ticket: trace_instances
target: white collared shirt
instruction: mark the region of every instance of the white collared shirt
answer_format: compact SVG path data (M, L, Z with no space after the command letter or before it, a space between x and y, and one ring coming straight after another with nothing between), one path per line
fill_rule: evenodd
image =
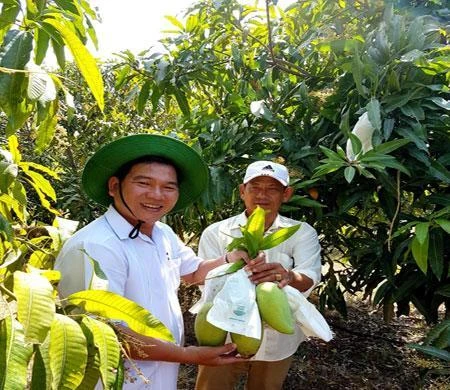
M313 288L320 282L321 274L320 245L316 231L309 224L278 215L272 225L264 234L267 235L285 227L301 224L299 230L287 240L275 247L264 251L266 255L266 262L277 262L281 264L287 269L306 275L313 280L314 284L308 291L302 292L305 296L309 295ZM248 220L244 212L225 220L213 224L206 228L202 234L199 245L199 256L203 258L217 258L225 253L226 248L233 238L242 236L239 226L244 226ZM264 329L264 336L259 350L252 360L275 361L281 360L294 354L301 342L305 340L305 336L297 326L294 335L287 335L276 331L266 325Z
M92 275L92 266L90 260L83 251L98 262L109 281L108 290L132 300L148 310L172 332L177 344L183 345L183 320L177 294L180 283L180 277L196 271L201 261L190 248L183 244L168 225L158 222L153 227L151 238L141 233L133 240L127 236L133 228L111 205L106 213L77 232L66 242L56 260L55 268L61 272L61 280L58 287L61 296L65 297L72 293L89 288ZM151 361L134 361L151 382L146 387L139 378L135 383L128 383L123 387L127 389L147 388L165 390L175 390L179 364L174 363ZM129 366L129 375L137 377Z

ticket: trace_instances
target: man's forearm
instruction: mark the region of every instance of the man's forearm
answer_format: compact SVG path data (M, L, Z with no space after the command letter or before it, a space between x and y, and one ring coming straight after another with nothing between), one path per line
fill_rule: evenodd
M314 285L314 283L312 279L305 275L291 270L288 271L288 276L287 278L289 282L288 283L291 287L295 288L301 292L307 291L309 289Z

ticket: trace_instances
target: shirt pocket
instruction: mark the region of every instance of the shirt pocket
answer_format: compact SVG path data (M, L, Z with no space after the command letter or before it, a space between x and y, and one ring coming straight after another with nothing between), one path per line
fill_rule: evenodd
M273 257L275 258L271 261L280 263L283 267L289 270L293 268L294 262L292 257L284 253L275 253L275 254Z

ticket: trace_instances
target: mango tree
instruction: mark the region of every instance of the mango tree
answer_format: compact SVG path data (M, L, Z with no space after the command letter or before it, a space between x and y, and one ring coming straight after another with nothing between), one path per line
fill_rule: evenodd
M162 41L167 51L152 50L139 56L124 52L117 67L117 84L140 112L179 112L178 129L196 140L211 168L212 179L210 189L200 204L173 219L200 221L202 226L235 212L241 207L235 188L247 163L257 158L280 159L292 169L296 194L283 211L294 217L307 220L321 232L324 260L328 265L324 283L319 290L321 306L335 307L345 315L344 293L362 293L384 307L386 320L394 315L408 314L411 302L430 322L436 321L440 304L449 304L448 229L450 219L448 187L450 180L449 161L449 33L444 2L418 6L413 2L353 2L303 1L281 9L268 0L263 8L243 5L233 0L203 1L193 5L183 21L170 17L174 30ZM367 132L355 129L356 124L365 118Z

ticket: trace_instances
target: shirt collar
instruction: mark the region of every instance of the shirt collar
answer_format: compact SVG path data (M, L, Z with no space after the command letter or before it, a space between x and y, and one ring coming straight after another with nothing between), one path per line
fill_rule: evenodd
M111 228L117 236L121 240L129 239L129 234L131 230L135 227L129 223L114 207L113 205L110 205L108 209L104 215L107 221ZM140 232L139 237L146 241L151 241L151 238L144 234ZM157 228L156 223L152 230Z

